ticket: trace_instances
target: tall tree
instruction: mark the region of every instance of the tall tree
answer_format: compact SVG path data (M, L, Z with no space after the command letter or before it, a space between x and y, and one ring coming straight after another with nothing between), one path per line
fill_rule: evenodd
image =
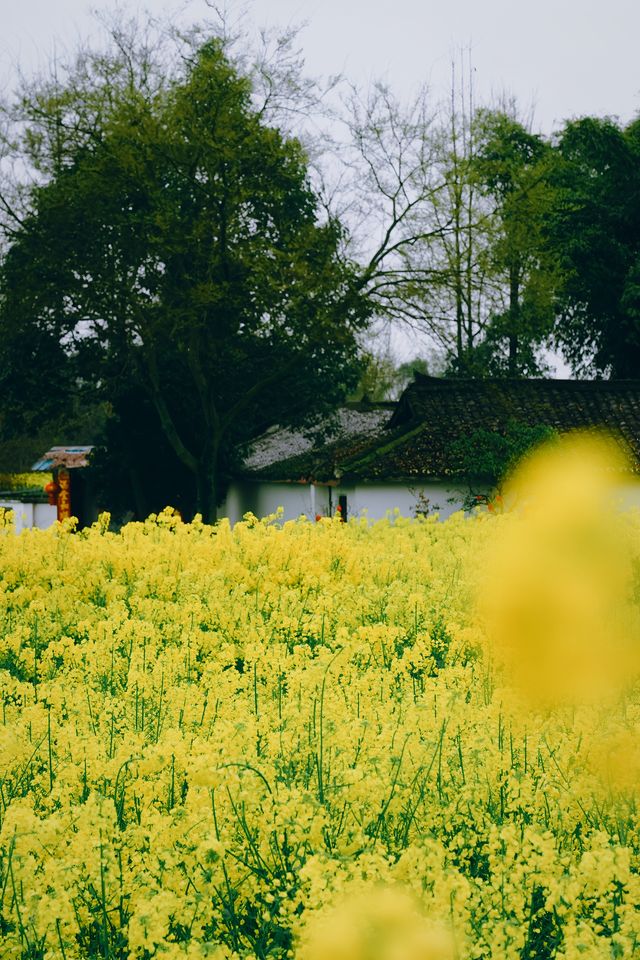
M300 144L267 124L253 103L251 83L227 57L220 41L203 43L168 81L142 85L135 69L120 82L92 91L100 106L86 129L81 107L76 113L68 88L44 108L44 124L49 131L52 109L65 105L65 130L77 122L87 134L71 137L60 158L31 193L32 207L13 237L2 271L2 327L49 337L74 382L116 401L136 382L144 389L168 444L195 482L197 510L211 520L221 492L224 469L234 447L274 421L286 422L332 404L354 384L358 372L356 335L366 321L366 305L358 290L356 270L341 255L341 227L334 219L320 220L318 202L308 180L306 158ZM43 277L33 265L50 264ZM38 123L31 120L31 133L37 135Z
M338 169L343 169L344 218L350 228L348 239L350 252L361 264L360 285L378 317L427 331L436 338L441 332L437 319L425 313L419 292L434 281L437 273L429 257L431 246L446 228L431 214L445 185L438 161L437 113L427 88L422 88L408 104L401 103L386 84L377 81L365 96L353 90L347 99L344 119L348 135L346 144L337 144Z
M552 190L549 183L551 147L541 136L530 131L517 117L514 110L493 110L481 109L474 120L476 143L473 165L477 188L491 201L492 210L487 222L489 272L494 293L494 306L485 329L484 340L477 359L486 372L513 377L540 373L537 349L550 334L554 318L555 262L543 240L543 223L552 201Z
M511 102L492 109L476 105L472 68L464 54L453 67L450 97L441 103L434 102L428 90L423 88L408 106L398 102L386 86L377 85L369 97L350 101L350 129L356 154L345 153L357 174L355 182L347 180L357 212L365 214L360 222L347 207L359 258L366 263L369 250L374 250L362 275L379 315L408 326L438 345L446 358L448 373L465 376L536 376L545 370L541 348L549 338L554 319L558 258L544 239L546 216L555 195L549 172L554 151L548 141L528 129ZM367 243L373 235L380 238L379 244Z
M495 300L489 269L487 230L492 217L492 204L480 188L474 162L476 148L475 102L471 77L462 79L454 66L449 100L438 104L425 86L407 106L399 102L386 86L378 84L368 98L352 98L349 104L350 129L354 150L345 152L356 178L347 182L361 220L354 216L354 203L346 210L359 259L364 262L363 280L379 315L420 332L446 356L451 370L469 375L477 371L474 358Z
M439 156L445 188L438 197L432 213L443 229L431 255L438 267L437 281L425 290L425 306L434 305L439 313L441 326L449 330L448 367L449 373L471 377L479 372L477 355L489 314L492 291L488 269L487 248L487 230L490 223L490 209L479 187L475 169L477 146L475 101L472 69L470 63L468 78L453 63L452 67L450 99L442 108L439 141ZM465 60L462 54L460 66L464 67Z
M560 263L562 279L560 287L556 331L557 340L576 371L624 377L640 377L640 119L624 128L610 119L585 118L567 123L558 138L553 180L558 195L548 218L549 245Z

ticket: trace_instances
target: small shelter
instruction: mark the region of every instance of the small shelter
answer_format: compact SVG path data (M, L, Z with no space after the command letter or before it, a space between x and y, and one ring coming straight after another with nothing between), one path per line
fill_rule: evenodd
M72 516L77 517L81 527L93 519L96 511L83 471L88 467L92 445L70 445L68 446L54 446L43 455L32 467L33 472L51 472L53 476L52 482L46 485L45 490L50 505L56 508L55 516L51 520L63 520Z

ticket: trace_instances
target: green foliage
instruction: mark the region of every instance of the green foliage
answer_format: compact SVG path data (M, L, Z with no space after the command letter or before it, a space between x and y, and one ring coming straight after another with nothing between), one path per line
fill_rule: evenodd
M549 177L552 148L540 135L530 132L515 116L503 111L479 110L474 127L478 146L472 163L479 189L494 203L494 212L489 229L488 271L492 284L500 284L504 290L502 305L494 304L483 334L467 364L466 375L505 376L535 376L545 372L539 356L539 348L550 335L554 318L555 264L543 242L542 227L552 196Z
M612 375L616 377L638 377L640 373L640 120L624 128L612 120L587 117L567 123L558 138L553 176L556 197L548 215L546 227L548 245L560 263L562 281L559 292L557 339L575 369Z
M387 353L379 356L372 352L365 354L362 359L362 370L358 384L350 398L354 401L368 400L374 402L386 401L392 399L395 393L397 373L397 368L391 355Z
M434 369L438 367L438 357L434 356L427 359L423 357L415 357L398 365L389 351L379 355L372 352L366 354L363 358L363 367L358 385L350 399L357 401L366 399L375 402L396 400L411 382L416 372L434 375Z
M456 439L452 444L452 454L458 464L458 476L468 482L472 490L478 485L498 488L515 465L535 447L556 437L558 433L552 428L541 425L530 426L511 419L502 430L476 429L467 436Z

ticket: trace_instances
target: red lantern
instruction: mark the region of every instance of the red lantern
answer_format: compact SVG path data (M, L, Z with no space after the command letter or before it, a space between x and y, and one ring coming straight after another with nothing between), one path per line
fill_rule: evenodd
M47 495L49 505L56 505L59 491L59 487L57 483L53 480L45 485L44 490Z

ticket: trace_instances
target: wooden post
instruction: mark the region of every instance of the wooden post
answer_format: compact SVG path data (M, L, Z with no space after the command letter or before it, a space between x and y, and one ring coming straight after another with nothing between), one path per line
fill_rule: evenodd
M69 471L63 468L58 471L57 482L59 488L57 498L57 519L60 521L71 517L71 479Z

